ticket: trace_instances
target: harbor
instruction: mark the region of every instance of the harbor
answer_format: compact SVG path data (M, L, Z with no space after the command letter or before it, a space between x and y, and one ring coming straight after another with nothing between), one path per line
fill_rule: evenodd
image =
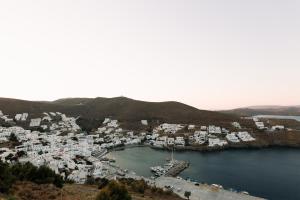
M238 151L234 150L221 152L212 153L184 152L174 151L174 157L178 160L185 160L189 162L189 167L179 174L185 181L190 181L190 185L202 184L212 185L217 184L223 186L224 190L240 193L246 191L251 195L269 199L280 200L285 199L287 200L300 199L300 193L298 189L300 173L298 168L300 161L292 158L298 156L300 151L296 149L284 148L270 148L272 149L252 150L246 150ZM155 181L150 177L154 175L149 168L153 166L163 166L166 162L166 158L170 158L170 152L152 149L148 147L141 147L137 148L132 148L117 152L113 156L116 160L116 164L122 168L134 172L139 175ZM169 180L166 185L174 186L174 191L184 187L173 185L171 180L180 180L176 178L162 176L155 179L156 182L160 182L160 180ZM267 179L260 179L264 176L270 177ZM275 182L273 180L281 180ZM281 192L284 190L289 192Z

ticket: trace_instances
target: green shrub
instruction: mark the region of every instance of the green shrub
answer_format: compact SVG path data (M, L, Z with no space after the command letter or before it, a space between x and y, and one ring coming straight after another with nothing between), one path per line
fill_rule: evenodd
M189 191L185 191L184 195L188 200L190 198L191 194L191 192Z
M14 182L15 182L15 178L12 173L9 169L9 168L8 164L1 162L1 159L0 162L0 193L7 193L11 187Z
M0 192L7 193L13 184L17 181L30 181L39 184L53 184L57 187L62 187L64 182L61 176L56 174L55 173L55 172L46 166L37 167L28 162L29 163L22 164L18 163L13 165L9 165L0 161Z

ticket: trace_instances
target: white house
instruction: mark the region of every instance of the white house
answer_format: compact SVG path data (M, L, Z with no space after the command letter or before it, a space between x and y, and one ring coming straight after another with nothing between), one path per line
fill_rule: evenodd
M175 141L175 139L173 138L168 138L167 140L167 144L170 145L174 145Z
M238 129L241 129L241 125L237 122L233 122L232 125L234 127Z
M286 128L282 125L275 125L277 126L272 126L271 130L274 131L279 130L283 130Z
M265 126L263 122L255 122L255 124L257 127L257 128L261 130L265 128Z
M226 135L226 139L230 142L235 143L239 143L240 141L238 137L237 138L236 133L231 133Z
M18 121L20 121L22 117L22 114L16 114L15 116L15 120Z
M21 119L21 121L26 121L28 117L28 113L23 113Z
M40 126L41 120L41 118L37 118L35 119L31 119L30 125L28 126L32 127L36 127Z
M228 142L224 140L222 140L218 138L209 138L209 147L222 146L224 146L228 144Z
M185 141L183 137L176 137L175 141L175 145L180 146L185 146Z
M141 120L141 124L145 126L149 125L148 124L148 121L146 120Z
M244 142L250 142L255 140L256 139L252 137L248 132L244 131L245 132L238 132L238 137Z
M195 125L188 125L188 130L194 130L195 129Z

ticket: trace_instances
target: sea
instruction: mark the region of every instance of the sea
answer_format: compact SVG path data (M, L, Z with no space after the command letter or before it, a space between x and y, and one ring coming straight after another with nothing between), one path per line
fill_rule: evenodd
M190 162L190 167L188 168L179 175L183 178L201 183L216 184L220 184L226 189L236 191L246 191L255 196L273 200L300 200L300 149L286 148L266 148L268 149L248 150L228 150L217 152L198 152L192 151L174 152L174 158L178 160L185 160ZM164 164L171 155L169 151L153 149L149 147L137 147L133 148L129 148L119 151L115 151L110 153L116 160L116 164L124 169L132 170L138 175L146 177L152 177L150 167Z

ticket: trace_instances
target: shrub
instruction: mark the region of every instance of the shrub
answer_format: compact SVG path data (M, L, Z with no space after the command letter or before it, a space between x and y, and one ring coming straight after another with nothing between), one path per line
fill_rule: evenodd
M144 194L145 190L147 189L147 185L145 181L143 180L138 180L140 181L136 181L132 183L132 187L133 191L143 194Z
M18 140L15 134L13 133L12 133L9 138L9 141L14 142L18 142Z
M90 185L94 185L96 182L93 176L87 176L87 180L86 178L85 184Z
M42 166L38 168L30 163L20 164L20 163L12 165L11 166L6 163L4 163L0 161L0 192L7 193L11 187L15 182L16 181L30 181L39 184L53 184L57 187L62 187L64 182L61 176L56 174L51 169L46 166Z
M9 168L8 164L1 162L1 159L0 161L0 192L3 193L7 193L11 187L12 185L15 181L15 179L13 175L9 169Z
M109 180L105 178L99 178L101 179L97 179L98 185L98 189L101 189L105 187L109 184Z
M158 189L155 185L154 187L150 187L152 188L150 189L152 193L156 193L158 190Z
M128 192L124 185L119 183L115 181L111 181L109 184L100 191L96 198L96 200L131 200L131 197Z
M189 191L185 191L184 195L188 200L190 198L191 194L191 192Z

